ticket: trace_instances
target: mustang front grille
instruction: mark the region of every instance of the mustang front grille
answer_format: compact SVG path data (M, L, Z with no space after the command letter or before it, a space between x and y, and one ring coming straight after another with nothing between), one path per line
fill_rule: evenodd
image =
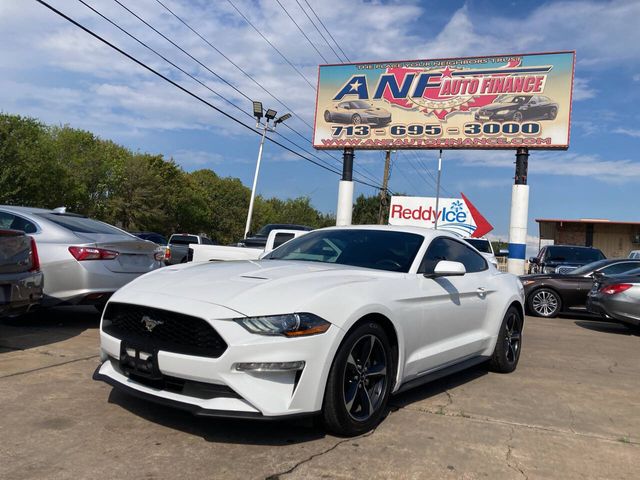
M104 314L103 327L104 332L134 346L151 350L160 350L183 354L217 358L226 350L227 344L211 325L200 318L155 308L119 303L109 303Z

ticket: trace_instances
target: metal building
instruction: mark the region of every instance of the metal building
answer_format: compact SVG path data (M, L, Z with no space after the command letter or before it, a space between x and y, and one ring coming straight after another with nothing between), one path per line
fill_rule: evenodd
M603 219L580 219L576 220L556 219L535 219L539 226L539 240L553 240L554 244L592 246L601 250L607 258L627 257L631 250L640 250L640 222L626 222Z

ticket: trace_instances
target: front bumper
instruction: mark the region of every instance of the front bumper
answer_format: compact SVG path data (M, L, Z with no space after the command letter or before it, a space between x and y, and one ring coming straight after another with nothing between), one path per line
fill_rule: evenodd
M268 337L249 333L241 326L232 320L212 320L205 318L227 344L226 350L217 358L189 355L159 350L156 355L158 372L171 381L178 380L186 385L180 389L168 389L125 374L120 364L121 340L101 331L101 356L103 363L95 373L94 378L141 397L189 411L198 415L259 418L268 418L312 414L321 410L328 371L342 336L340 329L333 324L325 333L304 338ZM305 361L303 370L278 372L238 371L235 367L236 363L259 362L294 362ZM208 311L220 318L231 318L225 308L205 303ZM214 392L203 393L207 385L224 393L219 395ZM193 314L203 305L196 305L189 313Z

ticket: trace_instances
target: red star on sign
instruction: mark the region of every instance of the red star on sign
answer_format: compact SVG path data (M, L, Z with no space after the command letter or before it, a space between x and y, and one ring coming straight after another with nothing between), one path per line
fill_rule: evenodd
M448 66L443 70L442 71L442 77L451 77L452 71Z

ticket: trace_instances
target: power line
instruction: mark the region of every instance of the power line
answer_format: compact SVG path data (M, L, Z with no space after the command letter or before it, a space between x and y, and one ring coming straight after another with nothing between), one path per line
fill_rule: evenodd
M211 88L196 77L183 69L140 40L100 12L88 4L83 0L77 0L105 20L158 56L178 70L206 88L213 93L253 120L253 116L225 97ZM248 100L251 101L249 97L219 75L190 54L139 16L123 5L117 0L113 0L143 23L190 58L195 61L232 88ZM308 151L285 136L278 133L283 139L326 164L327 163L314 153ZM296 131L292 129L290 129L306 140L308 140Z
M115 45L54 7L43 0L35 0L39 3L82 30L145 69L174 86L185 93L213 109L235 123L257 134L262 134L252 127L245 124L236 118L174 81ZM269 137L265 137L271 142L301 158L322 168L333 173L340 175L341 173L315 161L289 148L277 141ZM376 186L358 180L359 183L376 188Z
M292 113L309 128L313 131L313 127L307 122L289 106L277 97L267 89L251 75L233 61L219 49L188 23L168 7L161 0L154 0L186 27L196 35L210 47L224 58L258 86L266 93ZM361 168L358 167L353 170L363 177L373 182L377 182L373 174L363 167ZM282 124L288 129L304 140L310 142L309 138L303 135L288 124ZM321 152L341 165L340 160L325 150ZM169 43L175 44L162 35ZM245 98L249 98L244 93L240 92ZM219 75L214 72L217 77L221 78ZM320 158L316 155L312 154L316 158Z
M341 63L343 63L341 58L340 56L326 38L326 37L318 27L316 24L308 14L299 1L300 0L296 0L297 4L310 22L324 41L336 56Z
M285 60L303 79L315 92L315 88L313 85L300 70L291 63L278 48L274 46L255 26L236 6L231 0L227 0L228 2L236 11L256 32Z
M335 39L312 7L307 0L304 0L307 5L314 15L318 20L324 29L336 45L345 58L348 62L352 62L351 61L345 53L338 42Z
M326 63L330 63L324 56L299 25L293 18L279 0L276 1L289 18L294 24L305 38L311 45L316 51L324 61Z

